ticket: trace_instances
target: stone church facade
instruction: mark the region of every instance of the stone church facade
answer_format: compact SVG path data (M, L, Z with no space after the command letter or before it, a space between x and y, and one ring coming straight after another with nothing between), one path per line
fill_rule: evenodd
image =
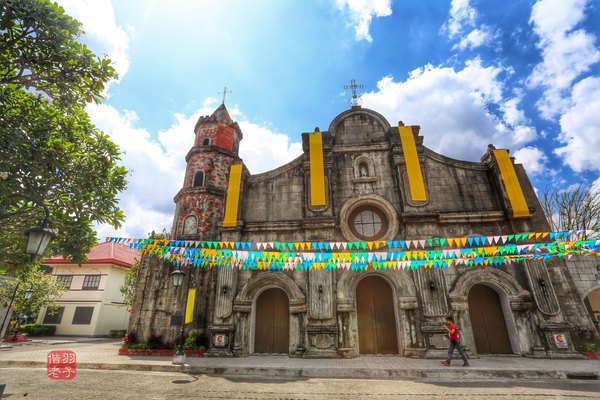
M286 354L292 357L354 357L364 354L396 354L401 356L442 357L448 347L442 321L451 314L461 329L461 340L471 354L514 354L543 357L576 357L569 331L577 326L592 327L563 259L496 266L373 270L274 270L184 267L186 284L197 289L193 322L186 328L197 328L210 343L209 356L244 356L260 353ZM516 215L492 145L478 162L461 161L444 156L425 147L417 125L412 127L417 162L421 170L425 198L415 200L411 194L406 155L398 129L376 112L357 105L335 117L326 131L320 132L324 181L324 203L314 206L311 189L310 133L302 134L303 154L291 162L269 172L253 175L243 166L235 224L223 224L231 165L242 164L237 151L243 136L239 126L232 120L223 104L209 117L201 117L194 128L195 143L186 157L187 169L182 189L174 198L176 205L172 234L173 240L206 240L240 242L324 242L384 241L455 237L506 235L513 233L550 231L523 166L510 161L527 206L525 215ZM169 276L174 267L155 258L143 256L130 326L141 338L153 332L173 341L177 336L186 291L174 289ZM565 335L566 347L556 342L555 335Z

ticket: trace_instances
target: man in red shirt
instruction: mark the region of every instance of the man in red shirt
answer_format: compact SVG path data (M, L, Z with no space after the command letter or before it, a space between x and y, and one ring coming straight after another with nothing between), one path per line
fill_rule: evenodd
M449 367L453 354L455 347L464 361L463 366L468 368L469 364L467 358L465 354L460 345L460 343L457 326L454 324L453 317L450 316L446 317L445 328L448 333L449 338L449 342L448 355L446 360L441 363L444 365Z

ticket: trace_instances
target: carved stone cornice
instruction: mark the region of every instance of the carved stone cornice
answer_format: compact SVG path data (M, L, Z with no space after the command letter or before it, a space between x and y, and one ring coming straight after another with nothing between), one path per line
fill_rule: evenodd
M252 310L252 300L234 300L233 305L233 311L235 312L246 313L250 313Z
M338 299L337 302L337 311L340 312L353 312L354 310L354 299L352 298L345 298L343 299Z
M307 310L306 300L304 299L290 299L289 306L289 312L292 314L301 313L305 313Z
M418 308L418 301L416 297L399 297L398 300L398 308L404 310L414 309Z

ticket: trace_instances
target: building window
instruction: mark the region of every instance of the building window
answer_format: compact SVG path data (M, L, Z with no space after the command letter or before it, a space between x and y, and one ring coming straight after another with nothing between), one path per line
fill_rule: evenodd
M82 289L85 290L97 290L99 287L101 276L99 275L85 275Z
M49 309L48 311L47 309L42 323L45 324L60 324L63 315L64 309L64 307L59 307L59 309L52 314Z
M64 287L64 288L69 289L71 285L73 276L71 275L57 275L56 277L57 283Z
M200 187L204 186L204 172L202 171L197 171L194 176L193 187Z
M350 229L354 235L363 240L376 240L384 236L388 228L388 223L387 219L382 211L370 205L367 205L356 208L350 215Z
M87 325L91 323L92 314L93 314L94 307L76 307L73 319L72 324Z
M203 146L209 146L210 144L210 140L209 138L205 138L202 143Z
M197 233L197 220L196 216L192 215L188 215L184 220L183 225L183 231L182 233L188 235L186 234L192 235Z

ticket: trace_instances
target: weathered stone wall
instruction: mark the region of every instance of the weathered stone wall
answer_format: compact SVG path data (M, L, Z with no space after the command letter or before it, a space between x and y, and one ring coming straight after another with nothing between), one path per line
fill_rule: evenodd
M245 223L301 220L304 215L305 201L304 174L299 159L289 164L270 172L249 177L244 183L244 189L240 202L242 206L241 218Z
M600 259L593 257L575 256L565 261L580 299L584 299L590 293L594 290L600 288L595 275L599 273L598 268L600 265Z

